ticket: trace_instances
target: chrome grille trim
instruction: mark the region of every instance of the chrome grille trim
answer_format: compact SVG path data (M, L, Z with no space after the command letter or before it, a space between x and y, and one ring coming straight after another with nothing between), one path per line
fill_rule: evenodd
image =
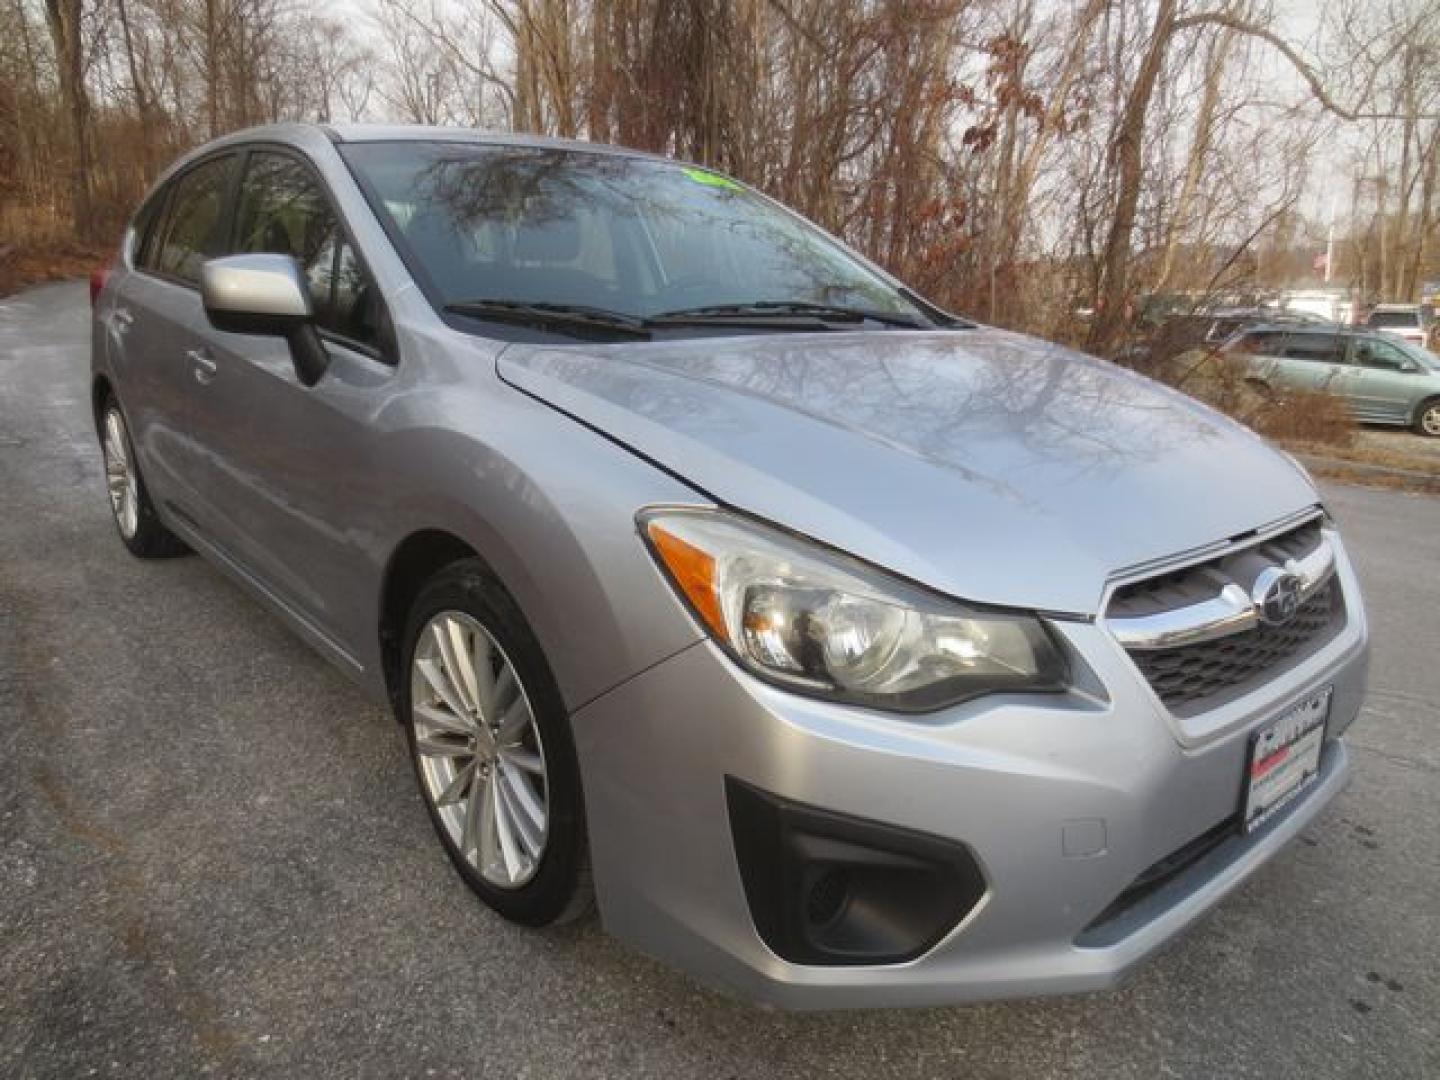
M1328 519L1319 510L1280 529L1265 529L1207 552L1198 560L1193 552L1110 586L1101 621L1169 711L1177 716L1192 716L1244 695L1325 645L1346 622L1345 598L1339 575L1340 542Z
M1195 602L1149 614L1126 616L1106 615L1106 626L1126 650L1160 650L1208 641L1252 629L1261 622L1260 605L1239 582L1229 581L1219 584L1218 591ZM1336 564L1332 530L1321 528L1319 544L1302 557L1291 557L1277 564L1300 578L1300 602L1304 603L1323 587L1335 573Z

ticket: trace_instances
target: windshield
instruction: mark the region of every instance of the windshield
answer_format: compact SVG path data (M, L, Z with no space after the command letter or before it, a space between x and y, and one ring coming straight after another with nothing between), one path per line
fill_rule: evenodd
M572 150L413 142L347 144L339 147L409 259L445 306L479 300L572 305L643 318L700 308L762 304L820 304L926 321L926 313L822 231L723 175L670 162Z

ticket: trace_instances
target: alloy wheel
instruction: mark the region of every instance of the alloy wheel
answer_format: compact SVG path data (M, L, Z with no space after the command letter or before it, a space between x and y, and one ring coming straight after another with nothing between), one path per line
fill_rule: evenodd
M488 884L505 889L519 889L533 877L545 852L549 807L545 753L531 703L511 661L491 634L473 617L461 611L442 611L431 618L418 636L412 658L410 710L415 752L425 791L454 846Z
M1428 435L1435 436L1440 436L1440 404L1435 404L1427 408L1421 419L1422 430Z
M130 444L124 421L117 407L111 405L106 411L104 420L103 455L108 491L113 513L123 537L128 540L135 537L139 522L139 498L137 478L130 451Z

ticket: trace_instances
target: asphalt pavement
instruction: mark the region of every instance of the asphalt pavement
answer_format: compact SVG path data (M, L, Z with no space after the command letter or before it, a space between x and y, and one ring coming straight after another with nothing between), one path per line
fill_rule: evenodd
M64 283L0 300L0 1077L164 1076L807 1077L1440 1077L1440 499L1350 488L1327 488L1365 585L1376 647L1370 700L1352 735L1358 767L1352 787L1295 844L1118 992L948 1009L796 1015L762 1011L704 989L607 938L594 920L553 933L508 926L466 892L433 838L394 722L235 587L196 557L144 563L127 555L112 530L88 408L86 287Z

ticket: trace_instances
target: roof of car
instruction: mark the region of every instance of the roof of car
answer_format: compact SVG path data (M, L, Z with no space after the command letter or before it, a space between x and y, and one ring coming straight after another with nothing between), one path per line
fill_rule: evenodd
M1379 303L1372 309L1372 313L1380 312L1393 313L1419 314L1419 305L1408 303Z
M1262 321L1246 327L1244 332L1323 333L1353 335L1375 336L1375 332L1369 328L1350 326L1337 323L1330 324L1297 320L1283 321Z
M348 143L381 142L454 142L524 148L538 148L609 154L661 160L670 160L651 153L609 144L520 133L488 131L480 129L445 126L375 124L334 124L322 126L322 130L335 142Z
M325 124L287 122L255 126L229 132L192 149L172 162L156 180L151 190L155 190L193 162L212 153L259 142L275 142L313 153L322 143L413 142L447 142L520 148L553 149L667 162L684 165L689 163L677 159L612 145L526 134L482 131L478 129L438 126L370 124Z

